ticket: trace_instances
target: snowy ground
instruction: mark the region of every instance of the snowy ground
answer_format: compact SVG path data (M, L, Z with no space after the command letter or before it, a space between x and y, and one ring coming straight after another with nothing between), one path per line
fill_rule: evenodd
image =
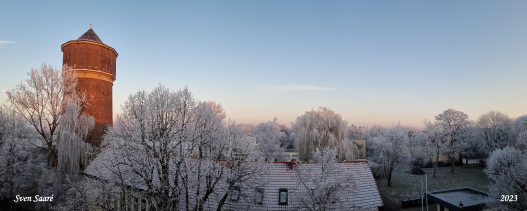
M468 186L480 190L488 192L489 179L484 175L482 167L476 167L466 168L463 166L455 166L455 174L450 174L450 167L438 167L437 172L437 178L432 177L433 168L422 168L428 174L428 191L432 191L462 187ZM377 178L376 181L379 187L380 194L382 194L398 206L401 207L401 200L420 198L421 188L421 177L424 184L424 175L413 175L402 172L396 172L392 180L392 187L387 187L387 179L383 178Z

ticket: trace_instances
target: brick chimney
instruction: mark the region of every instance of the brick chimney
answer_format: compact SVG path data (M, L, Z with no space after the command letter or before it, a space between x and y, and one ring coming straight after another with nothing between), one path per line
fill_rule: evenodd
M290 166L290 170L291 170L295 169L293 168L296 167L297 163L296 165L296 159L292 158L294 159L291 159L290 163L289 161Z

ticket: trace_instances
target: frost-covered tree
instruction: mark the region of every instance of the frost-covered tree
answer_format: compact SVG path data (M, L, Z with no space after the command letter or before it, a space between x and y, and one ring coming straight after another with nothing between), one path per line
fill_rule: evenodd
M205 101L206 105L209 106L219 119L224 120L225 120L226 116L226 114L221 104L218 103L214 101Z
M33 154L32 148L29 142L31 137L30 129L24 119L14 111L0 107L0 200L8 199L7 206L13 206L13 201L16 195L31 194L35 194L34 190L36 186L36 179L41 170L35 163L36 158Z
M513 139L517 140L519 138L520 134L527 130L527 115L523 115L514 119L513 124L512 135L511 135Z
M280 147L281 143L280 142L281 137L282 139L282 134L280 130L279 124L277 122L277 118L274 118L274 120L258 124L252 131L252 136L256 139L257 147L263 154L265 160L270 161L285 161L287 156L284 149Z
M155 195L158 207L162 210L171 209L172 200L179 198L179 180L170 180L173 170L179 177L183 158L173 167L172 162L172 157L177 154L183 157L188 157L198 152L191 150L186 150L192 147L185 143L193 138L192 128L196 110L197 104L191 94L186 88L182 90L174 91L160 85L150 92L140 91L129 96L122 107L123 113L117 116L114 127L108 131L104 138L103 145L114 151L115 157L103 160L117 160L120 164L117 169L130 169L126 179L128 183L136 184L140 181L147 185L146 194ZM156 179L160 181L160 185L153 184Z
M57 151L57 167L45 170L39 180L38 186L39 194L46 196L54 195L54 200L51 202L40 203L36 204L36 209L46 210L63 203L70 204L77 204L85 202L72 202L68 195L72 192L71 188L76 187L73 183L77 183L80 179L77 175L82 167L86 167L90 158L91 153L94 153L92 146L84 141L90 129L94 127L94 118L90 116L82 115L80 106L73 104L68 104L64 112L59 119L58 133L59 137L55 147ZM69 182L64 185L63 182Z
M527 130L523 130L525 131L520 132L517 137L516 143L516 147L522 150L523 150L527 149Z
M508 145L513 146L515 141L511 136L513 127L513 120L507 115L498 111L490 111L482 115L481 115L477 121L477 126L479 130L482 137L481 137L484 142L485 150L489 155L493 151L497 149L501 149Z
M460 111L452 109L448 109L443 112L435 117L436 122L441 126L446 136L445 149L445 153L448 157L451 167L450 173L454 173L454 167L456 160L456 153L460 153L464 144L463 141L467 139L471 131L470 128L470 121L468 121L468 115Z
M103 152L94 162L105 163L105 169L111 169L111 176L112 180L122 184L139 184L146 189L143 193L153 197L159 210L204 210L212 198L219 200L230 195L229 188L242 187L249 187L253 184L258 184L258 175L266 171L260 170L266 165L246 165L244 160L260 158L253 144L246 143L246 135L233 122L223 121L224 117L223 112L218 112L218 107L206 102L197 102L186 88L174 91L161 85L150 92L141 91L130 96L123 106L123 113L117 116L115 125L106 135L103 143L108 152ZM228 187L219 185L228 180ZM226 203L218 203L219 210Z
M87 179L77 179L72 181L69 177L65 177L66 183L62 186L64 186L66 190L64 196L68 199L63 201L49 208L51 209L49 210L64 211L76 210L81 211L89 211L89 198L88 194L92 193L91 194L95 195L94 187L95 187L99 184L94 182Z
M296 135L296 143L299 154L299 160L310 160L312 151L317 148L323 149L326 147L335 147L337 150L337 154L338 160L353 160L357 159L359 153L356 145L346 138L347 128L347 122L343 120L341 116L328 108L320 107L318 111L313 110L305 113L297 118L293 125L293 129Z
M378 125L373 125L373 126L366 130L363 134L364 139L368 140L368 139L382 135L383 135L386 130L386 128L382 126Z
M409 141L410 152L413 159L417 162L421 162L421 161L414 158L418 157L416 155L415 147L420 146L422 146L424 141L423 138L423 134L424 136L423 130L416 127L410 126L406 126L407 134Z
M363 139L363 135L362 135L366 130L368 128L361 126L358 127L352 124L349 128L348 126L347 138L350 140L359 140Z
M229 148L237 150L235 152L231 151L226 164L225 161L215 161L224 165L227 169L222 169L224 173L223 177L218 178L228 185L218 187L210 193L217 194L220 200L216 207L218 211L226 209L234 209L239 207L229 203L228 199L229 197L234 198L238 195L238 201L248 201L247 208L252 207L254 203L250 193L254 191L256 187L263 186L267 183L268 164L263 162L263 153L256 148L253 143L245 141L245 134L231 122L228 127L230 142ZM218 173L223 173L220 171L216 170L214 176Z
M253 130L253 129L257 126L251 123L239 123L235 126L237 127L244 131L245 133L250 134L251 134Z
M433 123L429 121L425 121L426 133L422 155L428 163L432 163L434 171L433 172L433 177L436 177L437 167L438 162L440 156L444 153L445 149L444 145L446 142L445 133L442 126L437 123Z
M280 139L280 145L282 148L289 149L294 149L295 147L295 135L293 130L292 129L292 128L287 127L284 125L279 125L280 127L281 138Z
M298 193L297 194L301 210L311 210L316 211L349 209L349 207L345 207L342 203L350 193L350 188L357 187L354 176L351 172L339 167L336 159L337 153L336 148L326 147L322 151L317 148L312 152L312 162L297 162L295 165L295 171L293 176L298 183L297 188Z
M527 152L509 146L502 149L498 149L492 152L489 158L488 157L487 167L484 171L485 173L492 181L490 185L490 192L494 194L497 197L504 195L514 195L513 202L505 202L500 206L505 206L512 210L527 210ZM497 202L500 199L496 199Z
M203 104L199 104L196 112L198 117L195 120L193 130L195 135L191 141L191 145L194 150L198 150L199 154L191 159L181 163L181 170L180 183L182 187L181 194L184 199L180 208L184 210L202 210L207 209L207 203L213 200L214 197L219 197L219 202L215 208L222 211L222 207L227 205L227 199L233 192L236 189L242 197L249 191L254 189L254 185L259 184L260 175L265 174L265 165L262 164L261 155L251 143L246 142L246 136L242 131L235 127L234 122L224 122L215 114L211 108ZM227 182L227 186L222 186L223 182ZM252 163L245 162L253 159ZM180 161L175 161L176 164Z
M381 168L381 174L388 179L388 186L391 186L391 180L395 169L405 169L409 167L412 161L410 145L408 136L408 132L407 128L402 127L399 125L388 129L381 135L372 138L372 148L374 152L373 158L376 162L380 164Z
M66 108L66 110L59 120L60 124L60 140L57 145L58 157L58 168L61 172L70 173L77 173L80 169L80 164L86 166L88 162L88 153L92 150L91 144L85 142L89 130L94 128L95 122L93 117L85 115L81 115L81 107L70 103Z
M373 125L373 126L366 130L362 135L363 137L366 141L367 148L366 149L368 158L369 158L374 155L372 145L373 138L378 136L383 135L386 130L386 128L382 126L378 125Z
M73 210L84 211L93 210L95 205L103 211L132 210L130 206L131 203L125 203L126 198L131 195L132 190L123 187L114 183L103 180L99 180L88 177L85 177L81 175L67 175L64 179L64 184L62 184L64 192L62 198L59 203L49 207L49 210L62 211L68 211ZM118 209L120 203L122 209ZM125 192L121 192L121 190L125 190Z
M407 126L405 127L408 132L407 133L408 138L411 140L415 138L414 136L419 132L422 131L419 128L411 126Z
M425 160L427 159L422 156L422 152L424 148L425 144L428 139L428 136L425 128L421 131L414 133L411 140L410 139L411 155L413 159L414 157L414 164L425 165L427 161Z
M56 166L55 160L57 159L57 144L58 140L57 136L60 118L65 111L68 104L73 104L82 107L86 101L82 90L76 90L77 80L75 72L69 68L65 66L60 70L55 67L42 63L41 69L33 69L28 73L29 78L11 90L6 91L9 105L15 110L37 131L40 136L41 143L40 147L47 151L48 159L48 167L52 167Z

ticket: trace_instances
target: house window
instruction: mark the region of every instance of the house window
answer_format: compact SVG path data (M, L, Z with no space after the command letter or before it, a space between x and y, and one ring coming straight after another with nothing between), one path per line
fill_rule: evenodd
M119 209L123 208L124 205L123 204L124 197L122 192L119 192L117 199L118 201L117 200L116 210Z
M141 209L142 211L146 211L147 210L146 207L147 205L146 200L142 199L141 202Z
M235 187L231 190L230 199L231 201L236 202L239 200L240 194L240 187Z
M287 189L281 188L283 189L279 189L279 205L287 205L288 203L288 194Z
M133 210L131 208L132 200L131 195L128 195L127 198L126 207L127 205L127 210Z
M118 199L118 198L113 197L112 203L111 207L115 210L117 210L118 206L117 207Z
M113 205L113 201L111 196L109 194L107 195L106 196L106 202L103 207L104 208L111 209Z
M254 196L254 200L255 204L263 204L264 190L263 188L256 188L255 194Z

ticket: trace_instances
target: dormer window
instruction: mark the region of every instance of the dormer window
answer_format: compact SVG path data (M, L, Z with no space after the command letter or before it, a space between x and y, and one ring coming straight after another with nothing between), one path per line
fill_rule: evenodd
M262 188L256 188L255 192L254 199L255 204L263 204L264 193L264 189Z
M230 199L231 201L236 202L239 200L240 194L240 187L235 187L231 190Z
M283 188L281 189L279 189L279 205L287 205L288 203L288 194L287 189Z

